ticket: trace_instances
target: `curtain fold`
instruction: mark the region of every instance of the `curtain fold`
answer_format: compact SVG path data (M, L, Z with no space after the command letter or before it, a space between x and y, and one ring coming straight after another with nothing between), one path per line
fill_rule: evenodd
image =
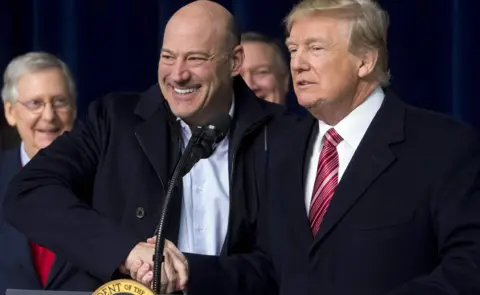
M15 56L31 50L43 50L58 55L70 66L78 85L78 111L80 119L84 116L90 102L112 91L143 91L156 82L158 60L164 27L170 17L177 9L190 1L184 0L157 0L127 1L109 0L95 1L73 0L1 0L0 5L0 68L3 72L7 62ZM476 48L480 38L480 18L477 14L480 9L480 1L468 0L379 0L380 4L390 13L391 25L389 33L390 66L392 74L392 88L404 100L415 105L452 115L475 126L480 128L480 119L477 113L480 108L480 101L476 92L479 76L480 61ZM242 31L255 30L276 37L283 41L285 37L282 21L296 1L258 0L224 0L219 2L237 16ZM289 104L295 104L294 96L290 94Z

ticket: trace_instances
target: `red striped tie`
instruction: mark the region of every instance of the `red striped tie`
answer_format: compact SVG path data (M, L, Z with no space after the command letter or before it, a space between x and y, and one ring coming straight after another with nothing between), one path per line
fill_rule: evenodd
M311 229L314 236L316 236L319 228L338 183L338 170L339 164L338 153L335 147L344 139L332 128L327 131L324 137L323 147L319 159L315 183L312 195L309 217Z

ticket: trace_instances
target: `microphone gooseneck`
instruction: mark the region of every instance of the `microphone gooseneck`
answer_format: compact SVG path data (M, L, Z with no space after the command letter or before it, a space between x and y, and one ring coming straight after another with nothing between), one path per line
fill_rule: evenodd
M216 147L223 139L226 135L230 127L231 119L228 114L221 114L213 119L209 124L197 127L192 131L192 135L182 155L178 161L168 185L163 205L159 222L155 232L156 237L156 241L153 259L154 264L153 275L153 290L156 294L160 294L160 268L163 261L163 253L165 242L164 232L165 224L165 220L168 214L169 204L178 181L182 177L187 174L196 163L201 159L210 157L213 153Z

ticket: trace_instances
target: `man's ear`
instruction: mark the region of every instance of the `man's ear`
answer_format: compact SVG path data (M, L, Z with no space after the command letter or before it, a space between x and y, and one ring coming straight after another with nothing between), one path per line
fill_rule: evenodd
M4 112L7 122L11 127L15 127L16 125L16 119L14 113L13 105L12 103L7 101L8 102L4 102Z
M231 67L232 77L239 75L244 61L245 56L244 55L244 50L242 45L238 45L233 49L232 54L232 58Z
M373 72L377 62L378 58L378 50L372 50L368 49L370 50L365 50L360 52L357 56L360 60L360 64L358 70L358 75L360 78L364 78L368 76Z

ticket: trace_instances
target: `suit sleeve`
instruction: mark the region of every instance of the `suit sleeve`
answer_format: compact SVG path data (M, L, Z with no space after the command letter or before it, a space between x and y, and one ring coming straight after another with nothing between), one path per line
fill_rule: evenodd
M46 247L81 269L104 281L109 281L118 267L126 258L130 251L138 243L138 238L111 220L102 216L92 208L92 191L97 167L101 160L103 151L108 143L109 129L108 116L102 104L102 99L90 105L89 113L84 123L75 127L72 132L63 134L49 146L38 153L11 182L6 194L4 205L5 219L35 242Z
M458 143L462 147L456 152L444 157L454 156L458 160L451 166L448 172L439 182L433 190L430 205L433 224L438 241L438 254L441 260L439 265L433 272L426 276L417 278L395 290L387 295L417 295L480 294L480 164L480 146L477 140L468 144Z
M212 256L193 254L185 254L189 265L189 270L188 295L206 294L215 295L278 295L277 277L270 256L269 235L266 229L268 216L266 211L260 208L258 217L256 235L256 245L253 251L248 253L236 254L229 256Z

